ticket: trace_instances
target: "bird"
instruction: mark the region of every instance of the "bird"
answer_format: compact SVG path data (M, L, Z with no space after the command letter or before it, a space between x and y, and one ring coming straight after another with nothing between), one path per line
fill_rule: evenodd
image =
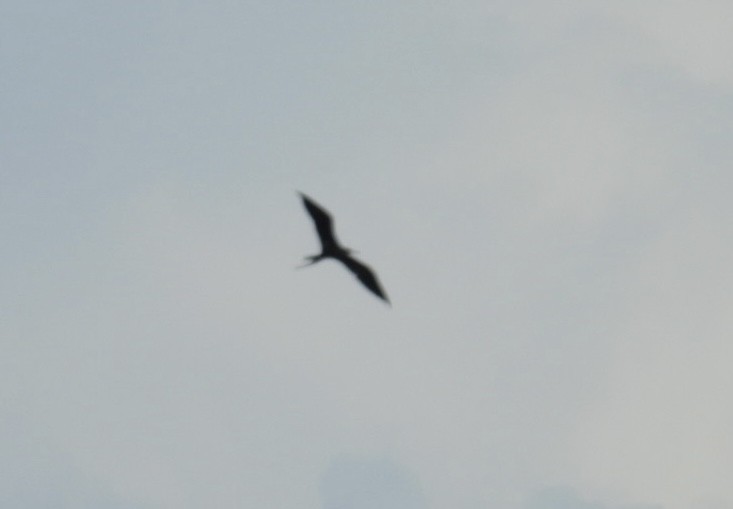
M347 269L352 272L367 289L379 298L390 304L389 299L380 284L376 275L370 267L355 258L350 254L354 251L340 245L335 237L332 217L324 208L302 192L297 192L301 197L306 210L313 220L321 245L321 253L305 257L306 263L300 267L309 266L327 258L331 258L339 261L344 264Z

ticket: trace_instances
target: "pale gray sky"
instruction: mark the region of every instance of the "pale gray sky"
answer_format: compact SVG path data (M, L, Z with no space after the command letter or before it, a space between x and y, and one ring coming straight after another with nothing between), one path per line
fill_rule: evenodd
M733 34L733 4L727 0L564 1L318 2L36 0L0 3L0 136L0 229L3 235L0 295L0 503L1 507L125 509L181 508L378 509L732 509L733 305L733 173ZM295 272L302 256L317 251L317 239L295 191L304 191L335 214L339 238L376 269L394 305L386 308L334 262Z

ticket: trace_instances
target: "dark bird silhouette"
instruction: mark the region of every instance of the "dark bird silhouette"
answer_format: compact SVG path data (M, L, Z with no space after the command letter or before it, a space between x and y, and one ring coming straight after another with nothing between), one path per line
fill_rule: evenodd
M333 220L328 212L303 193L299 193L302 198L305 208L313 220L321 243L321 253L304 258L308 261L302 267L316 263L326 258L332 258L341 262L357 277L366 288L389 304L389 299L380 285L375 273L366 265L351 256L352 250L341 246L336 239L333 229Z

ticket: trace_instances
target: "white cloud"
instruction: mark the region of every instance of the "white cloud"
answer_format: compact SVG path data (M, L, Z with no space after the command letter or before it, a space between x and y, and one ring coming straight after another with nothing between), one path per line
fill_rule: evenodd
M606 397L589 408L576 451L582 478L590 484L633 498L661 501L668 508L696 507L715 500L733 504L727 472L733 470L733 444L727 431L733 424L733 411L723 403L733 379L727 361L733 353L729 339L733 331L733 321L729 315L731 274L723 269L733 253L728 233L729 227L718 211L697 203L697 208L681 211L667 232L649 247L638 267L636 277L629 289L629 320L620 327L614 340L616 347Z
M658 66L669 65L681 70L693 79L698 80L703 84L727 88L733 84L733 67L728 64L728 57L733 51L733 40L728 21L733 15L733 4L724 0L706 0L695 2L684 0L663 1L657 0L647 0L638 2L616 2L608 9L629 25L639 30L649 41L651 45L645 49L654 51L648 62Z

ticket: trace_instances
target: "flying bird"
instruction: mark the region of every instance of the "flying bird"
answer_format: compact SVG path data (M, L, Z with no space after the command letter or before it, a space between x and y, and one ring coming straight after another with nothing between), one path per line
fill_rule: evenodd
M321 243L321 253L305 257L306 262L302 267L316 263L327 258L332 258L341 262L355 275L366 288L378 297L389 303L389 299L380 285L376 275L371 268L351 256L352 250L341 246L336 239L333 229L333 222L329 213L305 194L299 193L306 209L313 220Z

